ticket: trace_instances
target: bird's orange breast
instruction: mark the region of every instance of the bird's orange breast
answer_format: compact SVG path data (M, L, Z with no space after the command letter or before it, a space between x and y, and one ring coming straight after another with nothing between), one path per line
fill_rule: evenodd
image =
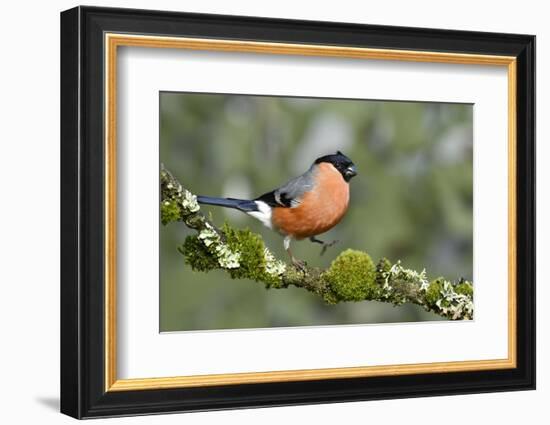
M321 163L315 177L316 181L314 189L304 194L298 206L291 208L274 208L272 215L272 222L275 228L280 232L298 239L302 239L321 234L329 230L341 221L347 210L349 203L349 185L331 163Z

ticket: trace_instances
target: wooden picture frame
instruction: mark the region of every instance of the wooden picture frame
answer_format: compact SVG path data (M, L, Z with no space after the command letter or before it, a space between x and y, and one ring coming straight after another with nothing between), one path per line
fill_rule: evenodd
M532 389L535 381L535 36L256 18L108 8L78 7L61 13L61 213L61 412L78 418L316 403ZM122 46L313 56L437 63L480 64L506 67L508 74L508 146L509 152L508 185L508 357L504 359L283 371L134 379L117 379L116 274L116 194L117 50Z

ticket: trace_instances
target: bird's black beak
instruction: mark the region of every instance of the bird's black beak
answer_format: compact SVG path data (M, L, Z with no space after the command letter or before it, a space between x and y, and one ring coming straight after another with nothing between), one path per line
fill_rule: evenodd
M345 180L347 181L351 180L351 178L357 175L357 170L355 165L350 165L350 166L346 168L344 172Z

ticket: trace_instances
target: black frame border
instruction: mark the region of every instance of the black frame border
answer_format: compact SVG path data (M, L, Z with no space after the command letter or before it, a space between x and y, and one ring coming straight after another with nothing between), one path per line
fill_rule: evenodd
M80 6L61 13L61 402L61 412L76 418L82 418L338 402L535 389L535 36L527 35L368 25L126 9L86 7ZM152 390L105 392L104 377L104 231L104 122L104 32L110 32L340 46L513 56L517 59L517 367L513 369L306 381Z

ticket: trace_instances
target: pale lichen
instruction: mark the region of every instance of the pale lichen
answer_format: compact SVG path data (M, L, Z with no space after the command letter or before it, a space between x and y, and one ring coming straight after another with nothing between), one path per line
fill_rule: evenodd
M472 283L462 279L456 284L441 277L430 282L424 293L425 305L426 309L437 313L452 320L463 319L472 319L474 314L473 291Z
M455 320L460 317L467 319L471 319L473 316L474 305L471 297L465 294L457 293L455 285L444 279L440 291L441 298L436 301L436 305L440 309L441 313Z
M200 207L197 201L197 197L194 194L184 189L181 198L181 203L182 207L192 213L194 213L200 210ZM178 190L181 194L181 186L179 186Z
M410 269L404 268L401 264L400 260L387 269L380 271L381 275L378 281L382 283L382 294L381 298L384 300L389 300L393 303L398 305L409 301L413 298L417 296L417 291L424 291L429 284L425 269L420 272Z
M223 241L221 237L215 229L209 223L205 223L205 228L200 231L197 238L203 243L209 252L215 256L220 267L227 269L234 269L239 268L240 264L241 252L231 250Z
M281 277L286 270L286 264L279 260L277 260L268 248L265 248L264 251L265 267L265 271L272 276L277 277Z

